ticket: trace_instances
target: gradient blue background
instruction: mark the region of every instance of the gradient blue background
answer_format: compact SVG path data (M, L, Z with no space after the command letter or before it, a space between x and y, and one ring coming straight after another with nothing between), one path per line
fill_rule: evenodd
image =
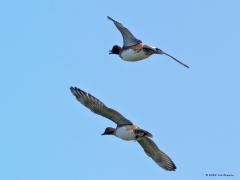
M235 177L220 177L217 179L239 179L240 173L239 139L240 101L240 61L239 50L240 44L239 1L222 1L212 0L192 1L188 0L176 1L81 1L74 0L66 1L50 0L32 1L28 0L18 1L0 1L0 80L1 84L0 105L0 180L40 180L113 179L117 180L130 179L144 180L149 179L193 179L200 180L213 178L204 176L206 173L233 174ZM116 126L110 121L92 113L76 101L69 90L69 86L76 86L91 93L110 107L114 108L141 127L151 131L158 146L173 159L177 166L177 172L168 172L161 169L146 155L138 144L133 142L125 142L114 137L100 135L107 126ZM116 56L107 54L114 44L122 44L121 35L114 26L105 16L109 15L121 22L144 42L158 47L180 59L192 68L187 69L164 56L153 56L144 61L133 63L122 61Z

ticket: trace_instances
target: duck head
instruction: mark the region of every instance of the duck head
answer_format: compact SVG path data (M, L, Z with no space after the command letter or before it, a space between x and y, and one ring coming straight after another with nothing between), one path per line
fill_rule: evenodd
M114 135L115 129L111 127L107 127L103 133L100 135Z
M120 46L116 45L115 44L112 48L112 50L109 50L109 54L120 54L120 52L122 48Z

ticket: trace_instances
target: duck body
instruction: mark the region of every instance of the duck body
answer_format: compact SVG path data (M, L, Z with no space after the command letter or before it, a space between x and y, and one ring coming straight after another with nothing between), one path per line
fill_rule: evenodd
M115 110L106 106L105 104L95 97L88 93L76 87L71 87L70 89L72 93L81 104L82 104L90 110L95 113L102 116L107 118L117 124L116 128L111 127L107 127L103 133L101 134L104 135L113 135L123 140L130 141L136 141L143 149L146 154L156 162L159 166L168 171L175 171L176 167L174 163L167 154L166 154L158 148L158 147L151 138L153 137L152 134L147 131L140 128L135 125L129 120Z
M133 140L137 140L141 139L141 138L146 136L147 137L152 137L152 134L147 131L140 128L134 125L126 125L122 126L117 126L117 127L114 131L113 135L114 135L119 138L123 140L129 141Z
M153 54L161 54L162 52L160 49L140 43L132 46L124 47L121 48L121 47L117 45L113 46L112 50L110 50L110 54L114 54L119 55L122 60L129 61L139 61L147 58Z
M127 126L123 126L121 127L117 127L114 134L115 136L123 140L129 141L134 140L136 140L136 134L135 134L133 129L131 129Z
M123 49L120 53L119 55L121 59L125 60L126 61L139 61L147 58L151 55L149 54L147 54L143 49L139 50L135 50L131 48L126 48L128 49Z
M153 47L142 43L142 41L134 36L129 30L120 23L112 18L108 16L108 19L112 21L120 32L122 36L123 40L123 46L121 47L117 45L114 45L110 51L109 54L114 54L119 55L120 58L126 61L134 62L137 61L143 60L147 58L153 54L160 54L165 55L171 58L180 64L186 67L187 68L189 68L189 66L180 61L174 57L158 48Z

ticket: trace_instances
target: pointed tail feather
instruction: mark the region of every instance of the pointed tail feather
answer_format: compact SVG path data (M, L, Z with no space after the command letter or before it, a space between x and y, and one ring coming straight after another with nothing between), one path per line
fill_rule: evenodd
M174 60L180 64L186 67L187 68L189 68L189 66L179 60L167 53L159 49L157 49L157 54L162 54L166 55Z

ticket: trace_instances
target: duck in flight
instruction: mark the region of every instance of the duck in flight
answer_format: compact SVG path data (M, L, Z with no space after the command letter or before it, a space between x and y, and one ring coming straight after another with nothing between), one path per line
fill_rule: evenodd
M72 93L81 104L82 104L93 112L104 117L109 119L118 125L117 126L116 128L108 127L105 130L102 134L103 135L113 135L121 139L129 141L132 140L137 141L141 146L144 150L146 154L152 158L159 166L166 170L170 171L174 171L176 168L175 164L173 162L170 158L170 157L160 150L156 144L151 140L152 136L152 134L145 130L138 127L131 122L118 112L108 107L99 100L90 94L76 87L71 87L70 89Z
M145 59L154 54L161 54L169 56L171 58L182 65L188 68L190 67L179 60L160 49L152 46L147 45L142 43L142 41L138 39L125 27L123 25L112 18L108 16L108 19L112 21L115 25L122 35L123 39L123 47L118 46L120 45L115 45L111 48L113 49L109 51L109 54L116 54L120 56L120 58L126 61L137 61Z

